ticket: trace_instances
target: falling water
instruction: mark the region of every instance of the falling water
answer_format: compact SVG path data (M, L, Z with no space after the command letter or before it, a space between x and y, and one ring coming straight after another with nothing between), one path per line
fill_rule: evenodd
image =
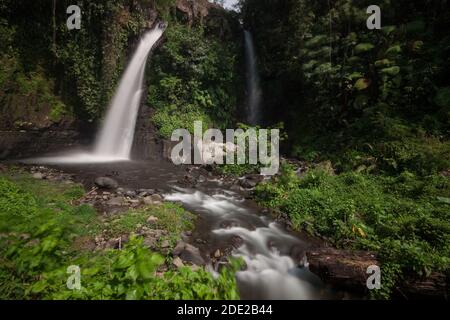
M38 158L27 160L27 162L40 163L83 163L124 161L129 160L134 137L136 122L143 90L142 89L146 64L147 59L152 48L162 35L166 27L165 23L160 23L153 29L144 34L134 54L121 79L107 112L107 114L96 140L93 152L87 153L74 152L58 157L52 157Z
M113 157L125 159L129 158L133 141L137 116L141 99L144 74L147 58L152 47L162 35L164 30L160 25L144 35L125 72L121 79L117 90L107 113L104 124L97 139L94 153L100 156Z
M252 125L256 125L260 124L261 120L261 114L260 110L262 93L260 88L256 57L252 35L249 31L244 31L245 37L246 62L247 68L247 79L248 101L247 121Z

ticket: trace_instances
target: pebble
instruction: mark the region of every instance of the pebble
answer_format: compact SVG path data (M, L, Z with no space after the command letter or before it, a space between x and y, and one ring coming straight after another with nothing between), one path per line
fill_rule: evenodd
M170 247L170 242L168 240L164 240L161 244L161 248L166 248Z
M44 177L45 177L43 173L37 172L35 173L31 176L35 179L44 179Z
M149 224L153 224L158 222L158 218L154 216L150 216L147 220L148 225Z
M179 257L175 257L172 262L175 267L180 268L184 267L184 263L183 262Z

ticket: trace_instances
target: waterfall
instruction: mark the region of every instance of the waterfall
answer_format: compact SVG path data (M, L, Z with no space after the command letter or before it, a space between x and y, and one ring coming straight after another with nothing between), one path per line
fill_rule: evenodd
M152 48L161 37L166 27L165 23L159 23L155 28L145 33L142 38L130 62L121 78L117 89L111 102L102 126L96 139L93 152L88 153L84 152L75 152L67 153L62 156L37 158L26 160L23 162L53 164L72 163L96 163L122 161L130 160L130 155L133 142L137 118L141 99L143 91L143 85L146 62Z
M248 96L247 117L247 121L252 125L257 125L261 123L261 101L262 93L260 88L256 57L254 45L252 36L250 32L245 30L244 32L245 36L245 45L247 73L247 86Z
M150 51L153 46L163 34L164 30L160 25L144 35L125 72L120 81L118 88L110 105L103 125L101 129L95 145L94 154L103 157L113 157L121 159L129 159L134 136L136 121L142 94L142 88L146 63Z

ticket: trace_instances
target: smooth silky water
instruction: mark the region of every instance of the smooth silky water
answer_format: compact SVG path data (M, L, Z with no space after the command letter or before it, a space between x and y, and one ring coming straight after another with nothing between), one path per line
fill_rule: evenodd
M186 189L174 187L174 191L165 194L165 200L180 202L189 210L195 212L200 215L194 238L200 237L208 243L202 247L202 251L213 253L216 248L232 247L233 239L239 237L242 242L231 253L236 257L241 257L245 262L246 266L245 270L237 272L236 276L242 299L268 300L273 299L301 300L340 299L348 297L345 293L336 291L324 285L320 279L309 271L305 253L313 245L308 239L287 231L262 212L260 208L251 201L247 200L240 194L221 188L217 182L212 181L200 189Z
M130 155L134 137L136 122L143 91L142 89L144 80L145 68L150 51L161 37L166 27L165 23L160 23L153 29L144 34L125 71L120 81L113 98L108 108L105 118L97 136L92 152L74 151L70 151L58 156L37 158L22 160L26 163L45 164L68 164L101 163L121 162L130 160Z
M242 257L246 264L246 269L236 274L242 299L316 299L343 298L342 294L335 292L326 286L314 275L308 269L305 252L311 246L311 242L286 231L262 213L255 204L246 200L238 193L232 192L221 187L220 181L211 181L195 189L184 189L177 187L177 182L185 173L183 167L177 167L166 161L130 161L130 155L141 98L146 62L152 48L164 33L165 25L159 25L152 30L145 33L122 77L95 142L92 152L67 152L61 156L36 158L22 161L33 164L49 164L66 172L74 174L74 178L90 189L97 176L113 176L123 188L158 188L165 192L165 200L181 202L185 208L199 215L193 239L200 238L207 244L198 246L206 259L216 248L234 247L232 255ZM256 59L251 34L246 31L245 35L248 72L249 110L249 122L254 124L259 123L261 96L256 66ZM242 242L240 246L232 246L233 240L238 237Z

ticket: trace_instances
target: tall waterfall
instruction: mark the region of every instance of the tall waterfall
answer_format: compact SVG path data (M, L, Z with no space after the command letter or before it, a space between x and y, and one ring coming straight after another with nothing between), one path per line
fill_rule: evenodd
M144 34L134 54L121 79L107 112L106 117L98 135L92 152L76 152L66 153L62 156L35 158L26 160L23 162L53 164L73 163L97 163L123 161L130 160L130 155L133 142L138 112L143 91L142 89L146 64L147 59L152 48L162 35L166 27L165 23L160 23L153 29Z
M261 123L261 101L262 93L260 87L255 50L252 36L250 32L245 30L244 32L245 36L245 49L246 55L247 77L248 104L247 109L247 121L252 125L257 125Z
M146 62L151 49L162 35L164 31L163 26L157 26L152 30L147 32L143 37L127 68L120 81L118 88L110 105L103 125L101 129L95 145L94 154L105 157L113 157L123 159L129 158L133 142L136 122L143 90L142 89Z

